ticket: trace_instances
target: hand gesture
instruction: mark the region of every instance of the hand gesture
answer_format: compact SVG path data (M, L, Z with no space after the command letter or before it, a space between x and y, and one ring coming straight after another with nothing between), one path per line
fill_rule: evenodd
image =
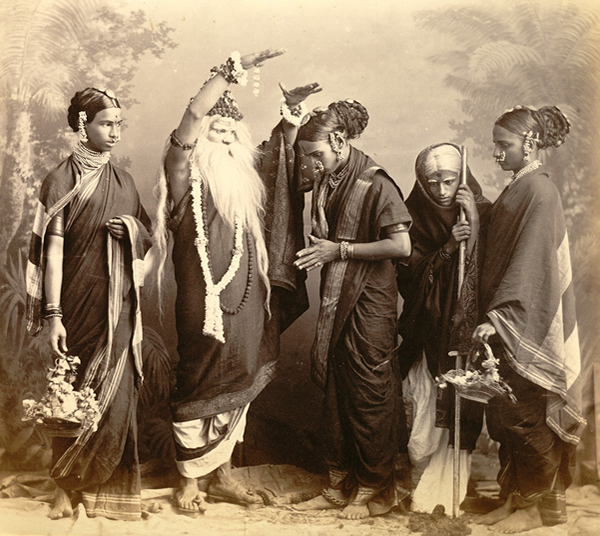
M106 225L110 233L115 239L119 240L123 239L126 233L126 227L121 218L117 217L109 220Z
M67 333L60 317L51 317L49 320L49 342L53 352L63 357L66 357L67 348L66 341Z
M458 205L464 209L467 220L471 222L475 219L478 219L478 213L474 197L472 192L468 186L464 184L460 184L457 191L456 195L455 200Z
M492 323L488 321L481 324L476 328L472 336L475 341L482 343L487 342L489 338L497 333L495 328Z
M288 107L294 107L298 105L311 95L322 91L322 89L318 83L313 83L297 87L289 91L281 81L278 85L281 89Z
M285 53L287 49L281 48L270 48L263 51L250 54L242 56L240 60L244 69L247 70L253 67L261 67L263 63L267 60L281 55Z
M301 250L296 254L298 258L293 264L297 269L309 271L316 268L320 268L324 264L332 261L337 258L339 251L339 245L333 242L324 239L320 239L309 234L309 238L310 246Z

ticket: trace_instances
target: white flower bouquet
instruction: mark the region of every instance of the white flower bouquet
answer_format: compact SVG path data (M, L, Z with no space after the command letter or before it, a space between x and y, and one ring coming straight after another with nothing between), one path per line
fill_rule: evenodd
M499 396L508 396L510 400L514 403L516 400L509 385L503 381L498 372L499 359L495 358L490 347L487 343L482 343L485 350L486 357L481 363L482 370L475 369L471 363L470 355L464 369L455 369L451 370L437 378L436 382L440 388L445 388L449 384L453 385L456 390L462 398L468 399L487 404L492 397ZM475 349L473 362L477 362L480 357L480 353L479 349ZM454 351L448 355L457 355Z
M35 426L48 436L76 437L86 430L90 429L95 432L101 415L94 391L89 386L77 392L72 385L76 378L77 367L80 363L80 359L74 356L57 357L54 367L50 368L47 375L48 385L46 394L37 402L31 399L22 400L25 414L23 421L33 421Z

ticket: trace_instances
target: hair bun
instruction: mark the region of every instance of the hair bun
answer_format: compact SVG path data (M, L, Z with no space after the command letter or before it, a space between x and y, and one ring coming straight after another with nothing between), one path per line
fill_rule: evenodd
M539 124L540 123L544 130L544 135L542 139L542 148L553 147L558 147L564 142L570 130L570 124L567 118L559 108L555 106L544 106L537 111Z
M347 100L331 103L328 108L334 112L339 118L341 123L344 125L346 133L348 139L355 139L363 132L368 124L369 119L369 115L366 109L362 104L355 100Z

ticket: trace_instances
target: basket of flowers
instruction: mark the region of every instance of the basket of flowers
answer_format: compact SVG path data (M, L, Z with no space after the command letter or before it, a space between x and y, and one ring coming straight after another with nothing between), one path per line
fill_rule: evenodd
M74 390L73 385L76 378L76 370L81 361L75 356L62 356L55 360L54 367L50 368L47 376L48 384L46 394L37 402L31 399L23 400L24 415L23 421L33 421L35 427L47 437L77 437L83 432L89 429L96 431L101 414L94 392L89 386L79 391Z
M481 360L481 353L479 348L475 348L468 358L464 369L452 369L435 380L440 388L445 388L449 384L453 385L460 397L482 403L487 404L491 398L498 396L507 396L514 404L516 400L509 385L503 381L498 372L499 361L493 354L491 348L487 343L482 343L486 356L481 362L481 370L476 369L473 364ZM448 355L457 355L454 351Z

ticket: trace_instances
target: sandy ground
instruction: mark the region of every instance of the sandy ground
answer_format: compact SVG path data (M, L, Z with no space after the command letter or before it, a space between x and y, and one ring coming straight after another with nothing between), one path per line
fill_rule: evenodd
M249 510L243 507L222 503L210 505L206 513L195 518L179 515L170 504L173 488L143 489L142 500L159 508L158 512L149 514L139 522L114 521L102 518L88 518L82 506L77 506L74 517L53 521L47 518L50 507L47 494L42 494L37 497L4 498L0 500L0 535L50 535L97 536L131 535L135 536L164 535L174 536L199 534L211 536L241 535L245 536L286 535L316 536L343 535L405 535L412 534L408 527L409 517L398 512L392 512L386 516L357 521L350 521L339 518L337 511L327 511L316 513L302 513L293 511L290 506L272 506ZM600 535L600 490L596 485L570 488L567 493L569 524L553 527L545 527L527 532L528 536L555 536ZM479 536L495 534L486 527L469 523L473 536ZM489 483L481 482L483 488L489 488Z

